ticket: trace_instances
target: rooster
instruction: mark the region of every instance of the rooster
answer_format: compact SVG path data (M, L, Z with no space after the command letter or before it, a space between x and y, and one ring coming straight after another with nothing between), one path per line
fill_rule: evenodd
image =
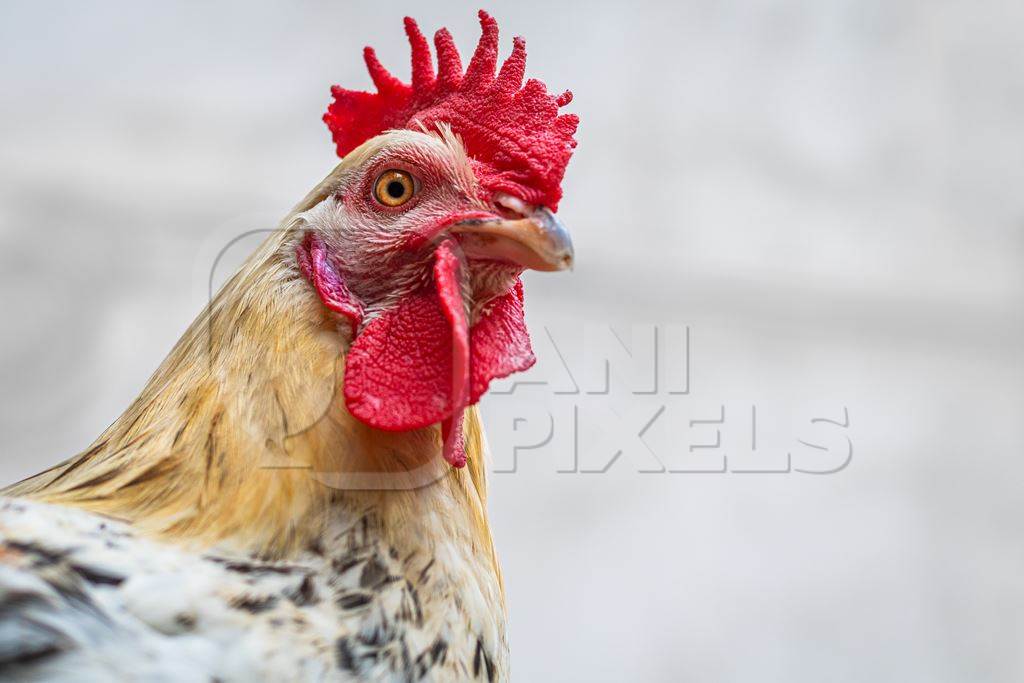
M427 40L412 19L404 20L412 56L411 84L390 75L369 47L363 53L376 93L335 88L325 117L342 161L294 210L233 276L180 340L134 402L85 452L6 489L0 501L0 673L5 679L89 681L322 681L506 680L509 672L505 596L486 511L485 440L475 405L492 380L528 368L535 362L523 316L522 270L564 270L573 264L570 236L555 216L578 119L560 111L572 94L552 95L539 80L524 80L525 42L518 36L499 70L496 20L480 11L482 36L465 71L449 31L435 33L437 69Z

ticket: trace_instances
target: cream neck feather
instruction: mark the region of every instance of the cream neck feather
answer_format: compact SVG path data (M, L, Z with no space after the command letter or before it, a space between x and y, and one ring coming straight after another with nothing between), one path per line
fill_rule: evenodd
M339 510L372 509L389 541L405 547L461 539L500 577L485 513L484 445L477 412L466 412L467 469L451 470L438 456L441 438L437 426L404 433L378 432L347 414L340 393L347 333L339 330L298 272L293 253L302 228L298 215L321 200L337 170L306 198L229 282L184 335L132 405L86 451L56 467L10 487L5 493L79 507L127 519L147 532L201 546L218 545L270 557L288 557L313 544Z

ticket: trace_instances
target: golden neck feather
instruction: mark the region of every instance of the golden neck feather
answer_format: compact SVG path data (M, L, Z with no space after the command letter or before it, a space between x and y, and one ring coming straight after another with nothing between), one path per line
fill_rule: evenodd
M127 519L146 531L188 542L225 545L269 557L286 557L313 542L338 509L373 509L384 533L428 540L445 529L417 529L416 519L439 519L469 532L470 542L493 561L493 549L485 511L484 445L478 413L472 408L466 415L466 447L469 463L465 470L451 470L438 456L441 438L437 426L398 434L374 430L348 415L340 395L345 341L296 268L291 253L297 233L291 216L281 230L268 239L187 331L135 401L85 452L4 492L74 506ZM316 189L303 204L316 203Z

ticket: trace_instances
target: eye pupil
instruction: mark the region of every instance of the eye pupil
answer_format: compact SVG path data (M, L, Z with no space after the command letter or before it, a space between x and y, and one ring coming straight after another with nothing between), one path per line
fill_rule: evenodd
M387 184L386 192L391 197L395 199L401 198L406 193L406 188L404 184L397 180L393 180Z
M407 204L413 197L417 189L416 183L412 175L405 171L393 169L383 172L377 179L374 185L373 192L377 201L386 206L394 208Z

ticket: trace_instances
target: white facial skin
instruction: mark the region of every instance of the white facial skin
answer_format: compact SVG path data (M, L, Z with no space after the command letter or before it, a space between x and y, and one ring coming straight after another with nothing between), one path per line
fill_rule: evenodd
M349 289L364 304L364 324L406 295L432 282L433 252L439 240L454 238L458 243L463 236L453 236L448 229L459 220L469 218L519 218L514 211L482 200L472 166L459 140L446 129L435 135L412 131L393 131L376 137L348 155L335 172L336 182L332 194L300 217L320 236ZM516 264L492 260L466 259L468 271L463 294L473 323L491 300L509 291L524 268ZM376 179L389 170L400 170L415 178L415 196L399 207L388 207L375 197Z

